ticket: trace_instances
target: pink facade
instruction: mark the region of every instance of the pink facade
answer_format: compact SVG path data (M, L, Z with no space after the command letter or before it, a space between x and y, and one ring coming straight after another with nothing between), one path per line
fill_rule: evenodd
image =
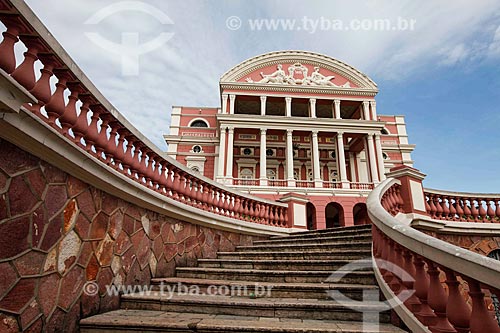
M320 229L337 225L352 225L364 221L365 207L356 204L363 203L370 190L385 178L385 173L395 166L404 165L412 166L411 153L415 146L408 143L404 116L378 115L375 97L378 91L376 84L365 75L352 67L330 57L302 51L285 51L269 53L252 58L234 67L222 76L220 83L221 108L193 107L173 107L170 133L164 136L168 146L168 154L190 168L223 184L266 198L278 200L286 193L306 194L308 200L308 228Z

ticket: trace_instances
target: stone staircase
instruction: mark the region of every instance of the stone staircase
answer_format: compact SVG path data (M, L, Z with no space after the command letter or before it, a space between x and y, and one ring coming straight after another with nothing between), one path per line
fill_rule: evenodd
M265 241L255 241L252 246L240 246L233 252L219 252L216 259L198 259L198 267L177 267L175 277L153 279L154 292L127 294L121 296L121 309L80 320L81 332L302 332L404 332L389 323L390 315L377 301L379 292L371 266L371 226L350 227L298 233L287 237L275 237ZM379 319L379 324L364 330L362 322L363 314ZM330 295L335 290L350 298L341 304ZM352 262L353 269L346 271L341 267ZM372 295L371 300L360 302L367 294Z

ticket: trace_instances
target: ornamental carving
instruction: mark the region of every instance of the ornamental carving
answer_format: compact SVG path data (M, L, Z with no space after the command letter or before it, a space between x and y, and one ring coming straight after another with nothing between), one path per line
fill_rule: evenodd
M340 87L349 88L351 83L347 82L339 86L331 81L336 77L332 75L326 76L320 73L320 69L318 66L314 67L314 71L309 76L308 73L309 69L300 63L295 63L287 68L288 73L284 70L282 64L278 64L276 71L270 74L265 74L260 72L262 79L255 82L250 77L246 78L246 82L252 83L275 84L303 85L310 86L321 86Z

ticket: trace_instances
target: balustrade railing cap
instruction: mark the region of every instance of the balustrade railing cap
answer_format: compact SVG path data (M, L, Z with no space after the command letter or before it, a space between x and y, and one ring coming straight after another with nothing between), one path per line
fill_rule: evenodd
M470 199L480 198L485 199L492 199L500 200L500 193L480 193L462 192L443 190L434 189L430 188L424 188L424 193L429 194L434 194L453 197L458 197Z
M389 178L398 178L404 176L411 176L422 181L426 176L427 175L414 168L405 165L401 165L390 169L390 172L386 173L386 177Z

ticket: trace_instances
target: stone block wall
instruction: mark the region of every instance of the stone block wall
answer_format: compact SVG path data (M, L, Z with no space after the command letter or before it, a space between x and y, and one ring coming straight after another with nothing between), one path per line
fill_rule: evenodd
M197 258L214 258L217 251L231 251L238 245L249 245L255 237L203 227L171 218L133 205L90 186L0 138L0 332L64 332L77 331L79 318L115 309L119 306L119 296L108 296L106 285L147 285L152 277L172 276L177 265L184 266L194 265ZM97 295L89 296L83 290L98 285Z

